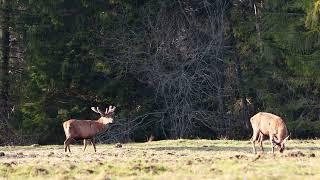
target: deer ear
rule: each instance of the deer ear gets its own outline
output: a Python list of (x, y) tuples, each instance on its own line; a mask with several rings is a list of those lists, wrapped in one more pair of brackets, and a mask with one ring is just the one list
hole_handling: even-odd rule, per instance
[(281, 143), (276, 140), (274, 139), (277, 137), (273, 137), (272, 142), (273, 143), (279, 146), (280, 144)]
[(272, 143), (277, 144), (278, 144), (278, 141), (277, 143), (273, 137), (272, 142)]
[(273, 138), (272, 139), (272, 143), (277, 144), (279, 143)]

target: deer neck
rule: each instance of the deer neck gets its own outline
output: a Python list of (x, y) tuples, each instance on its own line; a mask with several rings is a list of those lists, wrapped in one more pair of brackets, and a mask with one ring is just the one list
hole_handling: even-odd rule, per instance
[(101, 117), (96, 121), (104, 125), (106, 125), (113, 122), (113, 118), (107, 117)]
[(277, 139), (276, 142), (279, 144), (281, 144), (283, 141), (288, 135), (286, 128), (285, 130), (280, 130), (280, 132), (276, 135)]

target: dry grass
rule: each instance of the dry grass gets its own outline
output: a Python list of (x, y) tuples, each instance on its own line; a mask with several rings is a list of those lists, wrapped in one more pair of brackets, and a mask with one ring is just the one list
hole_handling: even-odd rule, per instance
[(247, 141), (217, 140), (182, 140), (174, 140), (140, 143), (123, 144), (122, 148), (117, 148), (113, 145), (97, 145), (97, 153), (93, 153), (93, 148), (89, 146), (86, 152), (82, 152), (82, 147), (78, 145), (71, 146), (72, 153), (65, 153), (62, 145), (41, 146), (37, 147), (25, 146), (16, 146), (0, 147), (0, 151), (6, 154), (0, 157), (0, 177), (7, 179), (80, 179), (190, 179), (303, 179), (320, 179), (320, 140), (289, 140), (287, 145), (288, 149), (281, 155), (278, 151), (275, 156), (271, 155), (268, 142), (264, 142), (266, 153), (255, 155), (251, 153), (251, 144)]

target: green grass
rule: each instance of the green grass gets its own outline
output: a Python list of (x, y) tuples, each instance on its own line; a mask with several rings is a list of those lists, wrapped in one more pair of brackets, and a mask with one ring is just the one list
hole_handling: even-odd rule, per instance
[(62, 145), (41, 146), (37, 147), (25, 146), (10, 146), (0, 147), (0, 151), (5, 153), (5, 156), (0, 157), (0, 177), (6, 179), (120, 179), (234, 179), (320, 179), (320, 140), (289, 140), (287, 143), (287, 150), (282, 154), (276, 152), (274, 157), (270, 152), (270, 145), (268, 141), (264, 141), (265, 153), (261, 153), (257, 146), (258, 155), (251, 154), (252, 149), (250, 141), (220, 140), (188, 140), (182, 139), (177, 140), (158, 141), (145, 143), (135, 143), (123, 144), (122, 148), (117, 148), (113, 145), (97, 145), (97, 153), (94, 153), (93, 148), (89, 145), (86, 152), (82, 152), (82, 146), (78, 145), (71, 146), (72, 153), (65, 153)]

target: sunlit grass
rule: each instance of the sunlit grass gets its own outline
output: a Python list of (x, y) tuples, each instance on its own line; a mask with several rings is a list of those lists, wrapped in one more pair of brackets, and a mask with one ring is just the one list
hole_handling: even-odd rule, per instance
[(97, 154), (90, 145), (85, 153), (82, 150), (82, 146), (76, 145), (71, 146), (72, 153), (65, 153), (62, 145), (42, 146), (37, 147), (25, 146), (10, 146), (0, 147), (0, 151), (5, 153), (5, 156), (0, 157), (0, 177), (7, 179), (105, 179), (109, 178), (114, 179), (320, 179), (320, 140), (289, 140), (287, 144), (288, 149), (282, 154), (277, 151), (274, 157), (270, 152), (270, 145), (268, 141), (264, 141), (265, 153), (261, 153), (257, 146), (258, 155), (251, 154), (252, 149), (250, 141), (220, 140), (189, 140), (181, 139), (177, 140), (158, 141), (145, 143), (133, 143), (123, 144), (122, 148), (117, 148), (113, 145), (97, 145)]

